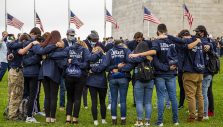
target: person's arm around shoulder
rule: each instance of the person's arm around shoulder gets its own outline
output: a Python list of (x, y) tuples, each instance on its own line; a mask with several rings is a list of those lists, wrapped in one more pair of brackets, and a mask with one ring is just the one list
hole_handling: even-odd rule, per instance
[(30, 43), (25, 47), (21, 49), (19, 49), (18, 53), (21, 55), (23, 55), (27, 53), (30, 48), (34, 45), (36, 45), (40, 43), (38, 41), (34, 41)]
[(187, 45), (188, 49), (192, 49), (200, 43), (201, 43), (201, 41), (198, 37), (197, 40), (189, 44), (188, 43), (188, 47)]

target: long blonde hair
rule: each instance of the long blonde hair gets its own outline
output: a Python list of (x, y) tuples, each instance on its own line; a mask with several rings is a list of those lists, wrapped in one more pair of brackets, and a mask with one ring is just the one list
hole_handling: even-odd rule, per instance
[(100, 52), (104, 53), (104, 50), (99, 46), (97, 46), (93, 48), (92, 51), (94, 53)]
[(82, 46), (83, 47), (88, 49), (88, 47), (86, 43), (84, 41), (78, 40), (77, 43), (78, 44)]

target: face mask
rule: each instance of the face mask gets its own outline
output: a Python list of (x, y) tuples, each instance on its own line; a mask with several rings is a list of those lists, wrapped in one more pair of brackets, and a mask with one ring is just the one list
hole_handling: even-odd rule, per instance
[(96, 42), (91, 41), (91, 45), (95, 46), (96, 44)]
[(34, 40), (36, 39), (36, 36), (32, 35), (31, 34), (31, 39)]
[(76, 40), (75, 39), (75, 37), (73, 36), (68, 35), (68, 38), (66, 38), (70, 41)]
[(15, 41), (15, 38), (12, 36), (8, 36), (7, 38), (7, 42), (10, 42), (8, 43), (13, 42)]

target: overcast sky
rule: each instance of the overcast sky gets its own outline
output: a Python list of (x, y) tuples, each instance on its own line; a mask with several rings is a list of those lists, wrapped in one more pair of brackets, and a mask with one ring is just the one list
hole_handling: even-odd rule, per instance
[[(89, 34), (91, 30), (95, 30), (99, 33), (101, 40), (104, 35), (104, 0), (70, 0), (70, 8), (79, 18), (85, 24), (78, 30), (76, 30), (75, 24), (71, 24), (71, 28), (75, 28), (77, 35), (81, 37), (81, 39), (85, 39), (88, 34)], [(36, 0), (36, 10), (43, 24), (44, 30), (46, 31), (59, 30), (64, 38), (68, 27), (68, 0)], [(20, 31), (12, 26), (8, 26), (8, 32), (11, 33), (28, 32), (34, 27), (34, 10), (33, 12), (34, 7), (33, 0), (7, 0), (7, 9), (8, 13), (12, 15), (24, 23), (23, 31)], [(0, 0), (0, 31), (2, 32), (5, 28), (5, 0)], [(112, 0), (107, 0), (107, 8), (112, 14)], [(107, 36), (111, 36), (111, 24), (107, 22)]]

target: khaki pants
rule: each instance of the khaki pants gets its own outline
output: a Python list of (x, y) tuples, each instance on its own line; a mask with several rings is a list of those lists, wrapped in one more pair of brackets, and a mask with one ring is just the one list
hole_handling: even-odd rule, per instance
[(9, 101), (8, 106), (9, 111), (8, 114), (8, 118), (14, 120), (12, 119), (17, 119), (18, 115), (18, 110), (23, 96), (24, 82), (23, 73), (21, 69), (17, 70), (12, 68), (9, 70), (8, 81), (8, 97)]
[(203, 117), (204, 113), (204, 102), (202, 92), (202, 86), (203, 74), (193, 73), (183, 73), (183, 84), (187, 101), (188, 101), (188, 107), (190, 115), (189, 117), (191, 118), (195, 118), (196, 116), (196, 100), (197, 98), (198, 106), (198, 117)]

